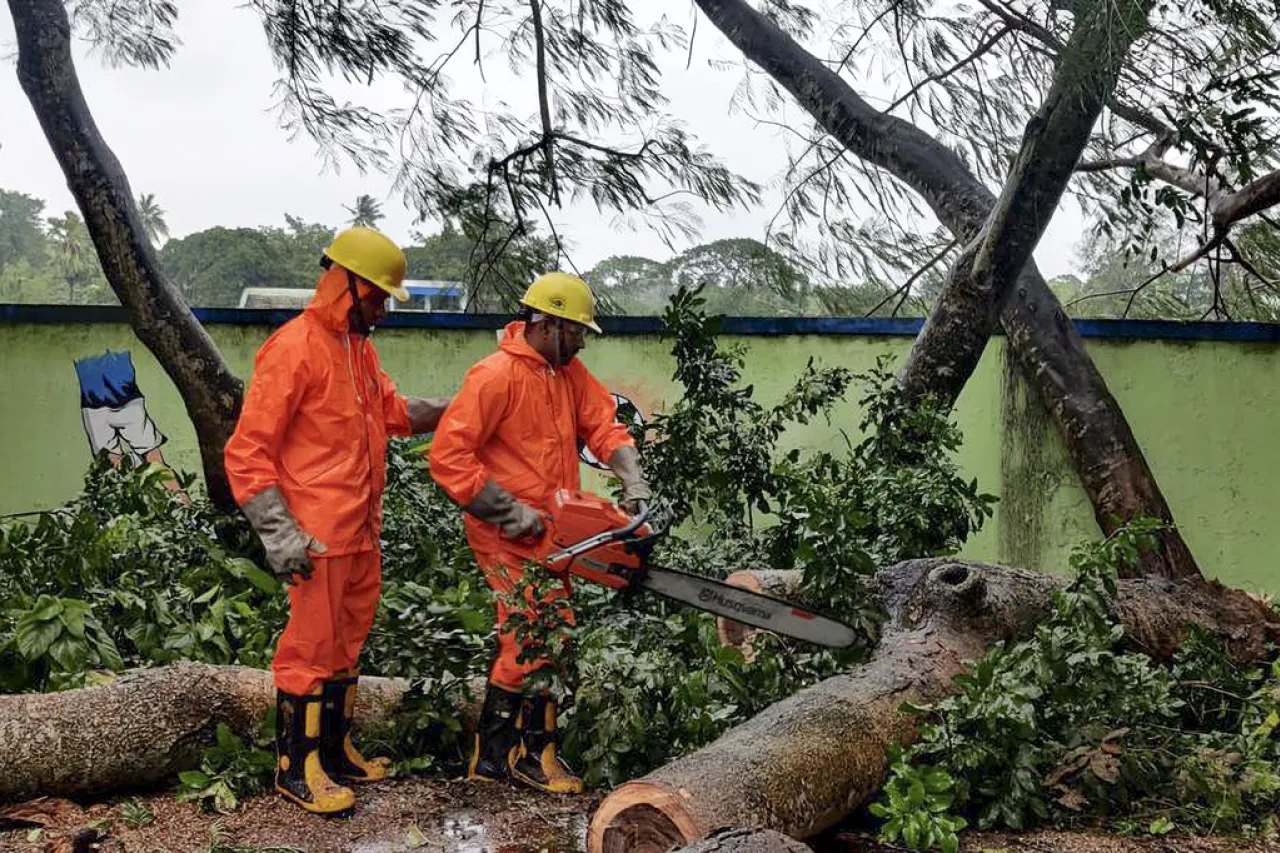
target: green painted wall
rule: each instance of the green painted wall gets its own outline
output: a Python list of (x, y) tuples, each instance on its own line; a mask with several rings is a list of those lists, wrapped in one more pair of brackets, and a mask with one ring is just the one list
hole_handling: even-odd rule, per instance
[[(1271, 557), (1280, 550), (1280, 529), (1269, 521), (1279, 510), (1280, 455), (1271, 450), (1272, 425), (1280, 420), (1280, 347), (1265, 344), (1141, 342), (1090, 339), (1087, 347), (1126, 413), (1193, 550), (1207, 573), (1244, 588), (1280, 592)], [(0, 332), (0, 514), (53, 507), (76, 493), (90, 454), (81, 418), (73, 359), (112, 350), (130, 350), (151, 417), (170, 439), (164, 450), (167, 462), (189, 471), (199, 470), (194, 435), (176, 390), (127, 326), (118, 324), (5, 324)], [(984, 489), (1002, 496), (994, 522), (968, 543), (967, 556), (1065, 571), (1071, 545), (1097, 535), (1090, 507), (1069, 466), (1060, 438), (1016, 370), (1007, 364), (1003, 338), (993, 340), (957, 404), (956, 416), (966, 438), (959, 464)], [(910, 345), (908, 337), (797, 336), (724, 338), (746, 347), (746, 373), (762, 402), (776, 401), (811, 356), (820, 364), (840, 364), (857, 371), (868, 369), (882, 353), (901, 360)], [(494, 332), (380, 329), (374, 337), (387, 370), (405, 392), (425, 395), (450, 394), (469, 365), (495, 348)], [(614, 335), (592, 340), (582, 358), (607, 385), (636, 401), (646, 413), (666, 405), (675, 393), (668, 345), (651, 335)], [(248, 377), (256, 349), (269, 333), (268, 327), (211, 324), (208, 329), (235, 372)], [(853, 438), (859, 417), (854, 393), (829, 424), (819, 422), (797, 428), (788, 441), (809, 446), (837, 446), (842, 425)]]

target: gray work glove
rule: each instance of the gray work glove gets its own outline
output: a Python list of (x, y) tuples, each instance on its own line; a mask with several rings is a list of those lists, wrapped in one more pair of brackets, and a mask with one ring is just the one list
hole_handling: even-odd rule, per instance
[(652, 500), (652, 494), (639, 465), (639, 455), (634, 446), (624, 445), (615, 450), (608, 461), (608, 465), (615, 475), (622, 481), (623, 491), (619, 504), (624, 511), (631, 515), (639, 513), (639, 502)]
[(408, 413), (412, 434), (417, 435), (432, 432), (436, 429), (444, 412), (452, 398), (446, 397), (428, 398), (408, 397)]
[(512, 495), (496, 483), (493, 479), (488, 479), (483, 488), (471, 502), (462, 509), (483, 521), (499, 525), (504, 536), (511, 539), (516, 539), (541, 535), (544, 529), (541, 517), (532, 507), (515, 499)]
[(270, 567), (275, 575), (286, 584), (295, 584), (294, 574), (301, 575), (303, 579), (310, 579), (313, 568), (308, 548), (318, 554), (326, 553), (327, 548), (299, 527), (288, 507), (283, 495), (278, 486), (273, 485), (252, 497), (243, 505), (242, 510), (262, 541)]

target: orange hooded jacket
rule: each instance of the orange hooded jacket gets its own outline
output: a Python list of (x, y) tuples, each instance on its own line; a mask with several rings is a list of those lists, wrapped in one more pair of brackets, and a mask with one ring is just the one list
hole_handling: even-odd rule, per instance
[(253, 374), (234, 434), (225, 446), (224, 461), (234, 498), (240, 505), (271, 485), (278, 484), (298, 524), (327, 547), (327, 558), (376, 549), (380, 536), (388, 435), (411, 435), (407, 402), (382, 370), (377, 352), (367, 337), (348, 332), (349, 296), (345, 270), (335, 265), (323, 274), (308, 308), (273, 332), (256, 355)]
[[(431, 475), (453, 500), (464, 507), (473, 500), (490, 477), (519, 500), (539, 510), (546, 508), (558, 488), (580, 488), (578, 442), (581, 438), (596, 457), (607, 461), (619, 446), (635, 444), (623, 425), (616, 421), (616, 404), (611, 394), (576, 357), (557, 371), (525, 340), (523, 321), (508, 323), (498, 351), (472, 366), (436, 429), (429, 454)], [(511, 543), (500, 539), (498, 526), (464, 514), (464, 522), (473, 550), (495, 553)]]

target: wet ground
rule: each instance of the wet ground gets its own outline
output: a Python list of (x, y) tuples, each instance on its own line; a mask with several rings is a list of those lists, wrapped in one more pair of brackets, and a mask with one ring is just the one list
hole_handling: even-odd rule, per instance
[[(66, 853), (80, 849), (135, 853), (206, 851), (210, 853), (248, 853), (252, 850), (363, 853), (399, 853), (406, 850), (428, 853), (579, 853), (585, 849), (586, 822), (599, 797), (550, 797), (510, 787), (407, 779), (360, 787), (355, 813), (347, 818), (314, 817), (272, 795), (249, 798), (231, 814), (219, 815), (161, 793), (136, 798), (153, 816), (146, 825), (130, 829), (124, 817), (134, 815), (124, 800), (82, 808), (66, 801), (44, 801), (28, 804), (29, 819), (20, 827), (0, 832), (0, 851), (44, 851)], [(89, 842), (86, 831), (98, 833), (98, 841)]]
[[(310, 815), (270, 794), (247, 799), (236, 811), (225, 815), (204, 811), (194, 804), (177, 802), (169, 792), (82, 806), (63, 800), (46, 799), (0, 810), (0, 851), (31, 853), (281, 853), (288, 851), (362, 853), (584, 853), (586, 826), (600, 796), (553, 797), (503, 786), (407, 779), (363, 786), (355, 814), (344, 819), (326, 819)], [(969, 833), (963, 837), (961, 853), (1280, 853), (1280, 846), (1217, 838), (1130, 838), (1082, 833), (1042, 832), (1017, 835), (998, 833)], [(847, 832), (832, 832), (810, 843), (818, 853), (901, 853), (903, 848), (881, 845), (864, 836)], [(130, 827), (144, 811), (151, 814), (145, 825)]]

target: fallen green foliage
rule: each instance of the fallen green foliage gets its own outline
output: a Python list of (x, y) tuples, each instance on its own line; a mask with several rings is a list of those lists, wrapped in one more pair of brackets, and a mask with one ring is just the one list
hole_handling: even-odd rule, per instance
[(929, 708), (920, 739), (906, 750), (894, 749), (891, 779), (871, 812), (886, 819), (880, 833), (887, 840), (901, 840), (913, 849), (955, 850), (955, 830), (969, 822), (981, 829), (1024, 829), (1046, 824), (1064, 827), (1101, 822), (1122, 832), (1234, 832), (1274, 839), (1280, 796), (1280, 747), (1274, 733), (1280, 721), (1280, 665), (1239, 667), (1230, 662), (1216, 638), (1195, 629), (1167, 666), (1121, 648), (1124, 631), (1113, 612), (1119, 566), (1136, 563), (1139, 548), (1150, 547), (1157, 522), (1136, 520), (1101, 542), (1082, 544), (1072, 553), (1073, 581), (1054, 594), (1052, 612), (1025, 641), (997, 645), (958, 682), (960, 692)]

